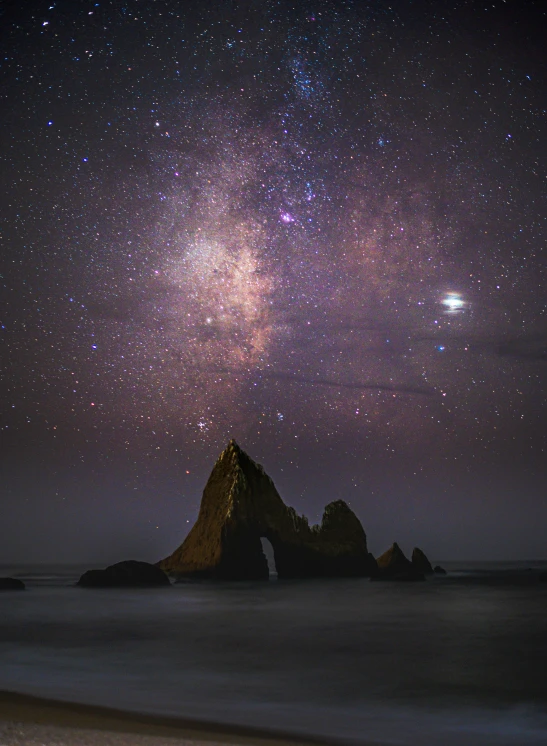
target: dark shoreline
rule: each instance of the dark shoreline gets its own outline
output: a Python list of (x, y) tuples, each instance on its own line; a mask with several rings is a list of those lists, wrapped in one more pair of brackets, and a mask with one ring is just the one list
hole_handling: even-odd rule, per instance
[[(29, 724), (74, 729), (94, 730), (120, 734), (134, 734), (208, 743), (212, 742), (250, 745), (274, 746), (278, 745), (289, 746), (339, 746), (350, 742), (343, 739), (329, 739), (318, 736), (306, 736), (269, 729), (201, 721), (184, 718), (139, 713), (106, 707), (46, 698), (4, 690), (0, 690), (0, 723)], [(366, 746), (374, 746), (373, 742), (367, 741)], [(364, 746), (366, 742), (358, 741)]]

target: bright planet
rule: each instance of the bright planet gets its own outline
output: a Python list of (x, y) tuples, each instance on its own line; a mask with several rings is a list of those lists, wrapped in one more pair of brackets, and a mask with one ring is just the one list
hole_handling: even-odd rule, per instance
[(455, 313), (461, 311), (466, 306), (461, 296), (455, 293), (450, 293), (444, 297), (442, 301), (443, 304), (449, 313)]

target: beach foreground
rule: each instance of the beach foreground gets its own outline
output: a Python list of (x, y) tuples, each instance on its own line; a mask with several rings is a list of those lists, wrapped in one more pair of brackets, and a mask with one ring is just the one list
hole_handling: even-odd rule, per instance
[[(181, 719), (146, 715), (107, 708), (41, 698), (12, 692), (0, 691), (0, 746), (130, 746), (166, 746), (206, 744), (210, 746), (221, 744), (268, 746), (317, 746), (334, 742), (332, 740), (306, 739), (280, 732), (217, 724)], [(367, 746), (376, 746), (370, 740)]]
[[(134, 742), (122, 734), (205, 743), (261, 743), (386, 743), (408, 746), (547, 746), (545, 607), (547, 586), (537, 580), (542, 567), (460, 568), (448, 565), (449, 575), (423, 583), (374, 583), (361, 579), (300, 582), (179, 584), (159, 589), (83, 589), (75, 585), (78, 575), (73, 568), (10, 573), (23, 579), (28, 590), (11, 597), (0, 613), (0, 690), (53, 700), (48, 702), (5, 694), (0, 699), (0, 722), (25, 723), (24, 732), (0, 730), (0, 746), (23, 743), (85, 743), (105, 743), (106, 733), (119, 734), (118, 743)], [(99, 734), (43, 734), (36, 726), (94, 730)]]

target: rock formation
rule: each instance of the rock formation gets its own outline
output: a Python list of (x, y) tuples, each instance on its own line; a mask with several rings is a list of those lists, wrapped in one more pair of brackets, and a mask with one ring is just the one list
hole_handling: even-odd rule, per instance
[(435, 574), (446, 575), (447, 573), (445, 569), (438, 565), (434, 567), (434, 572)]
[(417, 570), (404, 554), (396, 542), (376, 560), (378, 569), (375, 579), (411, 581), (425, 579), (423, 571)]
[(2, 577), (0, 580), (0, 590), (24, 590), (25, 586), (24, 582), (19, 579), (8, 577)]
[(424, 552), (420, 548), (414, 547), (412, 554), (412, 560), (411, 558), (412, 565), (416, 571), (425, 575), (432, 574), (435, 572), (430, 562)]
[(86, 571), (79, 579), (78, 585), (85, 587), (138, 587), (169, 586), (170, 582), (166, 574), (156, 566), (148, 563), (134, 560), (127, 560), (115, 564), (103, 569)]
[(218, 458), (204, 490), (197, 521), (180, 547), (157, 565), (164, 570), (177, 575), (230, 580), (250, 580), (269, 579), (269, 570), (260, 537), (268, 538), (273, 548), (276, 569), (279, 578), (335, 576), (369, 576), (376, 568), (374, 558), (368, 553), (365, 533), (358, 519), (345, 502), (338, 500), (326, 506), (320, 526), (310, 527), (306, 518), (299, 515), (281, 499), (270, 477), (232, 440)]
[(399, 571), (403, 571), (411, 568), (411, 563), (404, 554), (396, 542), (376, 560), (379, 570), (396, 572)]

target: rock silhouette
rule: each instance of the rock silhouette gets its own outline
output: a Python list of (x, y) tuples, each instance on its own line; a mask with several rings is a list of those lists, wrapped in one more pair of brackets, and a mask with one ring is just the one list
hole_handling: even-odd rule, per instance
[(252, 580), (269, 579), (269, 570), (267, 560), (262, 550), (261, 537), (268, 539), (272, 545), (278, 578), (341, 576), (369, 576), (377, 569), (374, 559), (368, 552), (365, 533), (359, 520), (345, 502), (339, 500), (326, 505), (320, 526), (310, 527), (306, 518), (284, 503), (269, 476), (232, 439), (216, 462), (203, 493), (198, 519), (182, 545), (157, 565), (163, 570), (180, 576), (229, 580)]
[(127, 560), (115, 564), (103, 569), (96, 569), (85, 572), (78, 581), (78, 585), (85, 587), (99, 587), (103, 588), (114, 587), (138, 587), (169, 586), (170, 582), (166, 574), (156, 566), (148, 563), (134, 560)]
[(417, 569), (413, 564), (404, 554), (396, 542), (376, 560), (378, 569), (375, 579), (406, 581), (425, 580), (423, 571)]
[(412, 560), (411, 558), (412, 565), (416, 571), (421, 573), (425, 575), (434, 573), (434, 570), (430, 562), (425, 554), (422, 550), (415, 546), (412, 553)]
[(2, 577), (0, 580), (0, 590), (24, 590), (25, 586), (24, 582), (19, 579), (8, 577)]
[(446, 575), (447, 573), (445, 569), (438, 565), (434, 567), (434, 573), (437, 574), (442, 575)]

